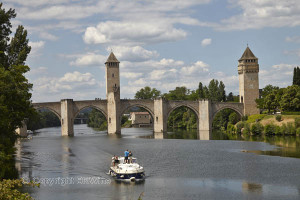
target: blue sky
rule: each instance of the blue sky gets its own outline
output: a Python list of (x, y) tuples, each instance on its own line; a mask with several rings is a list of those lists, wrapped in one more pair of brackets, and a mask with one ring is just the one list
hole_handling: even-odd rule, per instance
[(32, 50), (27, 61), (31, 71), (26, 75), (33, 86), (33, 102), (52, 101), (68, 98), (79, 100), (99, 98), (105, 98), (105, 68), (104, 63), (112, 48), (115, 54), (120, 61), (121, 85), (121, 98), (133, 98), (136, 91), (145, 86), (155, 87), (163, 92), (167, 92), (178, 86), (185, 86), (190, 89), (196, 89), (200, 81), (206, 85), (212, 78), (222, 80), (225, 84), (227, 93), (232, 92), (238, 95), (238, 86), (237, 61), (241, 56), (248, 43), (250, 48), (259, 59), (260, 69), (259, 79), (261, 88), (268, 84), (284, 87), (291, 85), (293, 68), (299, 64), (300, 54), (300, 0), (282, 1), (278, 0), (140, 0), (27, 0), (3, 0), (5, 8), (15, 8), (18, 17), (12, 21), (14, 29), (21, 23), (28, 30), (30, 43)]

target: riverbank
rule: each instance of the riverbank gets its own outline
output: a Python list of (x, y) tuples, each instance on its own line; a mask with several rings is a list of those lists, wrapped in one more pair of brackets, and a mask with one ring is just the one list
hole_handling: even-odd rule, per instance
[(275, 115), (260, 114), (256, 115), (253, 115), (249, 116), (247, 120), (242, 121), (238, 122), (235, 126), (230, 125), (227, 129), (227, 132), (234, 133), (246, 134), (259, 135), (263, 134), (268, 135), (300, 135), (300, 115)]

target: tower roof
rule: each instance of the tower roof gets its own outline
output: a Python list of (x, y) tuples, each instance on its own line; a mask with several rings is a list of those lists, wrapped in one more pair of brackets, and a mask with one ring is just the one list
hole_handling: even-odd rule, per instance
[(244, 52), (242, 56), (239, 60), (250, 59), (257, 59), (257, 58), (253, 53), (248, 46), (247, 47)]
[(106, 63), (111, 62), (115, 62), (120, 63), (116, 57), (115, 56), (113, 52), (111, 52), (106, 62)]

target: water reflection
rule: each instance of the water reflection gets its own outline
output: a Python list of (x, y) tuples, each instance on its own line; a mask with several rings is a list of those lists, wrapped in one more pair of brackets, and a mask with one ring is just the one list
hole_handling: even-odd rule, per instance
[(244, 181), (242, 184), (242, 188), (244, 193), (250, 193), (248, 192), (254, 193), (261, 194), (263, 190), (262, 184), (252, 183), (251, 183)]
[(250, 141), (263, 142), (278, 146), (279, 147), (273, 150), (249, 150), (244, 152), (249, 152), (254, 153), (259, 155), (263, 155), (278, 156), (285, 157), (300, 158), (300, 137), (298, 136), (255, 136), (232, 134), (226, 134), (221, 132), (215, 131), (213, 133), (213, 139), (216, 140), (231, 140)]

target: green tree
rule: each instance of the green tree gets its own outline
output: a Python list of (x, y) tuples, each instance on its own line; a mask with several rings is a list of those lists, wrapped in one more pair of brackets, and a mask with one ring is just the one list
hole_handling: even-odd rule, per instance
[(89, 118), (88, 123), (88, 127), (97, 128), (103, 130), (107, 129), (107, 121), (104, 115), (99, 111), (93, 108), (91, 112), (90, 112), (88, 116)]
[(226, 101), (226, 97), (225, 86), (223, 82), (221, 81), (220, 81), (218, 89), (219, 93), (218, 97), (218, 101), (225, 102)]
[(234, 97), (232, 92), (230, 92), (227, 97), (227, 101), (230, 102), (234, 102)]
[(284, 91), (284, 93), (281, 98), (280, 102), (279, 102), (282, 109), (282, 110), (287, 111), (300, 111), (300, 86), (296, 85), (291, 85), (293, 86), (288, 86)]
[(231, 112), (228, 118), (229, 123), (232, 123), (230, 124), (235, 125), (239, 120), (239, 118), (236, 112)]
[(300, 86), (300, 69), (298, 66), (294, 68), (293, 79), (293, 85), (297, 85)]
[[(1, 29), (0, 34), (0, 131), (0, 151), (1, 149), (0, 164), (2, 159), (10, 159), (4, 163), (13, 163), (13, 158), (14, 148), (13, 148), (16, 138), (15, 129), (22, 125), (23, 120), (31, 115), (35, 112), (30, 101), (31, 95), (30, 91), (32, 86), (25, 77), (24, 74), (29, 71), (29, 67), (25, 65), (26, 58), (30, 51), (30, 47), (28, 46), (27, 31), (21, 26), (18, 27), (14, 35), (10, 40), (11, 30), (11, 19), (16, 17), (15, 11), (12, 8), (7, 11), (2, 7), (2, 3), (0, 3), (0, 25)], [(1, 170), (0, 178), (13, 178), (11, 172), (8, 172), (10, 168), (14, 168), (13, 166), (7, 167), (0, 166)]]
[(206, 98), (205, 95), (203, 87), (203, 85), (200, 81), (199, 83), (198, 90), (198, 95), (200, 99), (202, 99)]
[[(269, 113), (271, 109), (276, 109), (279, 105), (279, 100), (277, 100), (281, 98), (282, 97), (278, 95), (281, 94), (279, 90), (280, 90), (279, 87), (275, 86), (273, 86), (269, 84), (262, 89), (261, 93), (261, 97), (260, 99), (256, 99), (256, 103), (258, 108), (263, 109), (268, 109)], [(276, 102), (272, 102), (275, 100), (276, 100)]]
[(184, 87), (176, 87), (175, 90), (170, 90), (169, 93), (165, 94), (164, 93), (164, 97), (168, 100), (187, 100), (188, 98), (189, 91), (186, 87), (182, 86)]
[(136, 92), (135, 97), (137, 99), (154, 99), (161, 96), (161, 92), (155, 88), (150, 89), (152, 88), (148, 86), (145, 87)]

